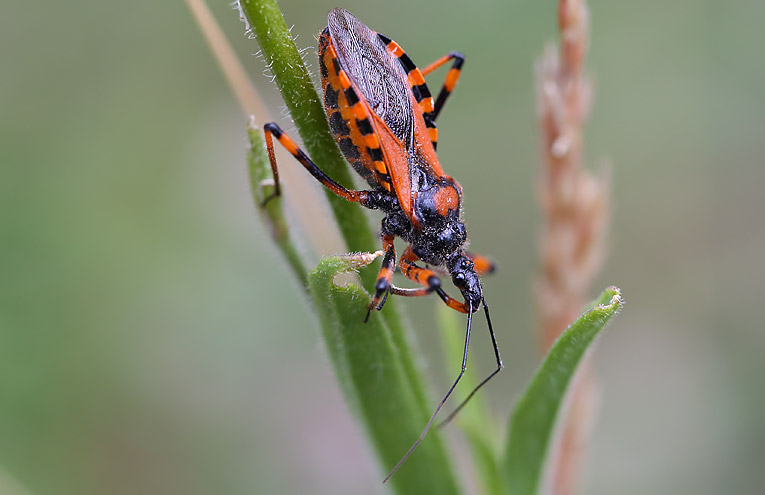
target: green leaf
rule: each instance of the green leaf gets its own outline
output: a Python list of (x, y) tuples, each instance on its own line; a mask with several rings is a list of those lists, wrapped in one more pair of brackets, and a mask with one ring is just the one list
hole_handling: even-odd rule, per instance
[[(368, 254), (324, 258), (309, 275), (309, 289), (315, 302), (330, 357), (346, 398), (365, 427), (369, 437), (386, 469), (392, 468), (418, 437), (432, 412), (421, 404), (414, 389), (423, 389), (418, 376), (413, 379), (406, 372), (403, 359), (394, 343), (386, 319), (372, 317), (364, 324), (369, 296), (363, 289), (354, 284), (336, 286), (333, 279), (340, 273), (351, 271), (371, 262)], [(450, 461), (438, 431), (432, 429), (416, 450), (389, 481), (398, 494), (421, 494), (425, 493), (454, 494), (459, 493)]]
[[(353, 183), (349, 169), (331, 134), (323, 106), (275, 0), (240, 0), (239, 5), (264, 55), (287, 107), (302, 138), (306, 150), (314, 162), (328, 175), (340, 183), (349, 186)], [(327, 191), (327, 196), (332, 210), (348, 248), (355, 252), (363, 252), (375, 249), (379, 242), (370, 229), (361, 207), (346, 201)], [(380, 316), (388, 324), (394, 344), (401, 358), (406, 374), (412, 382), (416, 398), (424, 408), (428, 403), (424, 387), (418, 385), (420, 372), (415, 360), (408, 334), (402, 324), (395, 300), (389, 300)], [(374, 287), (377, 273), (373, 270), (362, 270), (360, 277), (365, 287)], [(297, 162), (280, 166), (301, 166)]]
[(611, 287), (603, 292), (587, 311), (562, 334), (554, 344), (526, 390), (517, 403), (509, 425), (509, 436), (504, 459), (507, 493), (514, 495), (535, 495), (539, 492), (548, 452), (552, 441), (556, 420), (562, 409), (566, 391), (585, 352), (605, 325), (624, 305), (619, 288)]

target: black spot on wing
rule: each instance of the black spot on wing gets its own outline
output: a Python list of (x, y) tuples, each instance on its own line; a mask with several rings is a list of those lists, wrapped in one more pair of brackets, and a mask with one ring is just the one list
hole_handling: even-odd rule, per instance
[(377, 180), (371, 171), (364, 166), (363, 162), (357, 160), (350, 162), (355, 171), (373, 187), (377, 185)]
[(340, 111), (332, 113), (329, 119), (330, 128), (334, 134), (342, 136), (347, 136), (350, 132), (345, 120), (342, 116)]
[(350, 160), (355, 160), (361, 157), (358, 149), (350, 138), (344, 138), (339, 140), (338, 144), (341, 150), (346, 157)]
[(359, 130), (362, 135), (368, 135), (373, 133), (373, 129), (370, 122), (368, 118), (360, 120), (356, 119), (356, 124)]
[(352, 106), (359, 102), (359, 98), (353, 88), (348, 88), (348, 89), (344, 91), (344, 93), (349, 105)]
[(406, 53), (403, 53), (399, 58), (399, 60), (402, 66), (407, 74), (416, 68), (416, 66)]
[[(387, 49), (387, 43), (378, 34), (371, 30), (351, 14), (341, 9), (333, 9), (328, 16), (328, 26), (331, 36), (331, 40), (342, 68), (348, 76), (357, 92), (358, 99), (363, 100), (370, 109), (383, 120), (397, 138), (408, 147), (412, 145), (413, 119), (413, 112), (408, 79), (400, 63)], [(348, 98), (349, 105), (354, 105), (352, 98)]]
[(378, 161), (382, 162), (384, 159), (383, 154), (380, 148), (371, 148), (367, 147), (367, 151), (373, 161)]
[(325, 106), (330, 109), (338, 109), (338, 92), (333, 89), (330, 84), (327, 84), (325, 92), (325, 99), (324, 97)]
[(423, 99), (423, 95), (422, 95), (420, 90), (420, 86), (412, 86), (412, 92), (415, 98), (418, 102), (422, 100)]
[(431, 97), (431, 94), (426, 84), (412, 86), (412, 90), (415, 95), (415, 97), (419, 104), (422, 99)]

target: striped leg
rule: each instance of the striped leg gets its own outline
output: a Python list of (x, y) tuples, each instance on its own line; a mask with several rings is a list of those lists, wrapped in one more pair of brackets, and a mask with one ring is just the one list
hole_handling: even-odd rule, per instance
[(431, 118), (434, 122), (435, 121), (450, 94), (453, 90), (459, 78), (463, 64), (465, 59), (464, 55), (458, 52), (452, 52), (437, 60), (422, 70), (422, 74), (426, 76), (452, 59), (453, 63), (446, 76), (445, 81), (436, 100)]
[(394, 294), (412, 297), (427, 295), (432, 292), (436, 292), (443, 301), (451, 308), (463, 313), (468, 313), (469, 309), (466, 304), (455, 299), (445, 293), (441, 286), (440, 280), (434, 271), (416, 265), (415, 261), (420, 260), (409, 245), (402, 255), (399, 261), (399, 268), (404, 275), (411, 280), (426, 287), (423, 289), (404, 289), (393, 287), (390, 288), (390, 292)]
[[(391, 285), (390, 292), (396, 294), (414, 296), (425, 295), (433, 291), (437, 292), (447, 305), (452, 308), (467, 314), (467, 322), (465, 340), (462, 356), (461, 370), (454, 382), (440, 402), (419, 437), (387, 476), (383, 482), (387, 481), (399, 468), (419, 445), (428, 432), (440, 411), (464, 375), (467, 368), (468, 352), (470, 340), (473, 312), (478, 309), (469, 302), (465, 304), (455, 300), (444, 293), (440, 286), (440, 282), (435, 273), (430, 270), (414, 265), (418, 258), (409, 246), (402, 255), (399, 264), (401, 270), (409, 279), (429, 287), (421, 289), (397, 289)], [(487, 322), (497, 363), (497, 369), (479, 383), (446, 419), (439, 423), (439, 427), (451, 421), (454, 417), (481, 388), (504, 367), (500, 356), (487, 305), (483, 299), (479, 304), (483, 304)]]
[(369, 304), (365, 322), (368, 321), (370, 314), (372, 310), (381, 310), (387, 298), (388, 292), (391, 285), (391, 280), (395, 267), (395, 250), (394, 241), (395, 237), (391, 235), (385, 235), (383, 238), (383, 247), (385, 254), (375, 287), (375, 295)]
[(273, 198), (280, 195), (280, 190), (278, 170), (274, 152), (272, 136), (276, 138), (283, 147), (289, 152), (303, 165), (305, 169), (327, 188), (338, 196), (349, 201), (359, 203), (365, 206), (370, 204), (370, 195), (369, 191), (361, 191), (349, 190), (339, 184), (324, 173), (296, 144), (288, 135), (284, 133), (276, 123), (268, 123), (263, 126), (267, 148), (274, 178), (275, 184), (274, 193), (263, 201), (263, 205)]
[[(422, 279), (428, 281), (428, 288), (416, 289), (403, 289), (391, 286), (390, 293), (398, 295), (411, 296), (423, 296), (435, 291), (449, 307), (468, 315), (468, 326), (464, 351), (462, 371), (452, 387), (436, 411), (441, 407), (466, 369), (467, 357), (467, 349), (469, 338), (472, 312), (479, 308), (458, 301), (450, 297), (441, 289), (439, 280), (432, 271), (419, 267), (413, 263), (419, 258), (409, 248), (402, 254), (399, 264), (401, 270), (408, 278), (423, 285)], [(468, 395), (438, 426), (440, 427), (450, 422), (478, 391), (496, 375), (502, 370), (504, 366), (500, 355), (496, 338), (486, 302), (482, 299), (481, 303), (483, 306), (497, 364), (497, 368), (479, 383)], [(489, 271), (493, 268), (493, 264), (488, 258), (472, 253), (465, 253), (474, 262), (476, 271)], [(421, 437), (415, 445), (423, 438)], [(425, 430), (430, 426), (430, 422)]]
[(465, 256), (467, 256), (474, 264), (474, 268), (478, 275), (483, 275), (488, 273), (492, 273), (495, 271), (496, 267), (493, 261), (489, 258), (479, 254), (470, 252), (464, 252)]

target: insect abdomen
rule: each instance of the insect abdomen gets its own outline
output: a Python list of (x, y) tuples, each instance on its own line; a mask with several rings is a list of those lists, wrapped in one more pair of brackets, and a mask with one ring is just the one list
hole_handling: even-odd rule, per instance
[(347, 75), (341, 66), (330, 40), (329, 32), (326, 28), (319, 40), (319, 58), (322, 84), (324, 93), (324, 104), (333, 136), (346, 159), (353, 167), (372, 187), (381, 187), (391, 192), (391, 178), (387, 171), (379, 141), (374, 132), (367, 109), (360, 100)]

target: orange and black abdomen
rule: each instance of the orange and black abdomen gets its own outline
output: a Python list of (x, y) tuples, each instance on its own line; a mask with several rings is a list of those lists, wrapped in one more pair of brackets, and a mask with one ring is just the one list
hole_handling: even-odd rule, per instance
[(371, 124), (369, 112), (351, 83), (349, 76), (342, 66), (331, 42), (329, 29), (325, 28), (319, 39), (319, 61), (324, 98), (324, 104), (332, 133), (339, 147), (346, 159), (361, 176), (373, 187), (381, 187), (387, 191), (392, 191), (391, 178), (385, 163), (379, 140)]

